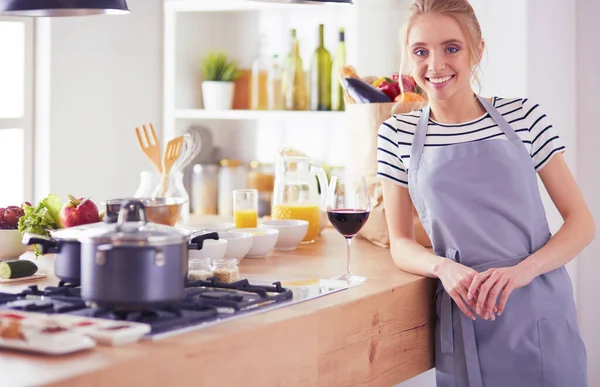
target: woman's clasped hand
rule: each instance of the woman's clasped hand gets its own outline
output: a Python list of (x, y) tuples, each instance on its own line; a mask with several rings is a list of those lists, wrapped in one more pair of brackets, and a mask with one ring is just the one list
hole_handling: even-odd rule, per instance
[(469, 267), (448, 259), (442, 263), (439, 269), (438, 276), (445, 290), (454, 301), (460, 310), (468, 317), (475, 320), (475, 314), (486, 320), (495, 320), (496, 316), (503, 313), (509, 297), (513, 291), (529, 284), (535, 277), (534, 270), (524, 262), (511, 267), (491, 268), (480, 273)]

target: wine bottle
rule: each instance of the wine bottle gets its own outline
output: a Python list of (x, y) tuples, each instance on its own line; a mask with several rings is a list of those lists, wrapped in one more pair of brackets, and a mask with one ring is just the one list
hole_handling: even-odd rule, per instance
[(296, 30), (292, 28), (291, 35), (291, 50), (284, 67), (284, 73), (282, 77), (282, 83), (285, 105), (286, 110), (307, 110), (307, 97), (303, 62), (300, 54), (299, 41), (296, 36)]
[(324, 111), (331, 110), (331, 56), (324, 46), (324, 24), (319, 24), (319, 44), (313, 55), (311, 66), (310, 82), (311, 86), (311, 101), (310, 106), (311, 110), (317, 110)]
[(346, 64), (346, 57), (345, 36), (344, 29), (340, 27), (338, 45), (332, 65), (331, 83), (332, 87), (331, 93), (332, 103), (332, 110), (337, 111), (341, 111), (345, 110), (345, 107), (343, 93), (343, 89), (340, 82), (340, 71)]
[(265, 60), (266, 54), (267, 42), (266, 38), (263, 34), (260, 39), (258, 54), (252, 64), (251, 89), (251, 110), (267, 110), (267, 80), (268, 66), (266, 58)]
[(274, 55), (272, 59), (271, 65), (269, 69), (267, 80), (268, 90), (268, 110), (282, 110), (284, 106), (283, 100), (282, 89), (281, 68), (278, 55)]

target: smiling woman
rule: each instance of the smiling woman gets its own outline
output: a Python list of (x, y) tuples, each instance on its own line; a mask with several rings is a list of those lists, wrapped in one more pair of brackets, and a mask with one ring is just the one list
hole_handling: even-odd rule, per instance
[(33, 128), (33, 23), (29, 20), (23, 20), (16, 18), (0, 18), (0, 50), (2, 57), (0, 64), (0, 117), (0, 207), (11, 205), (19, 205), (27, 198), (31, 197), (32, 185), (32, 169), (33, 153), (31, 149)]
[[(481, 97), (471, 87), (484, 47), (480, 26), (468, 0), (414, 0), (404, 31), (404, 60), (418, 85), (428, 93), (429, 105), (421, 109), (389, 118), (380, 126), (378, 145), (378, 173), (381, 177), (393, 259), (398, 266), (406, 271), (439, 279), (435, 300), (437, 313), (435, 359), (437, 387), (500, 387), (587, 386), (587, 353), (580, 335), (572, 285), (565, 266), (594, 239), (595, 223), (563, 156), (565, 147), (540, 105), (527, 98)], [(551, 235), (538, 185), (538, 174), (565, 223), (555, 234)], [(415, 242), (412, 215), (413, 204), (432, 244), (433, 254)]]

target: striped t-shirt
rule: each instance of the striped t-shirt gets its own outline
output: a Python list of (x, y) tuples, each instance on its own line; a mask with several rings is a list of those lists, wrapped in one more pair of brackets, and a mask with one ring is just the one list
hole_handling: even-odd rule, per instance
[[(565, 150), (562, 141), (553, 129), (547, 117), (538, 105), (526, 99), (516, 98), (503, 98), (493, 97), (493, 105), (517, 133), (532, 158), (536, 171), (540, 170), (554, 155)], [(408, 188), (408, 178), (407, 171), (410, 167), (410, 159), (411, 147), (416, 128), (422, 109), (408, 113), (394, 115), (381, 124), (378, 133), (378, 175)], [(482, 117), (462, 124), (442, 124), (434, 121), (430, 117), (423, 152), (439, 147), (466, 142), (493, 139), (508, 139), (505, 135), (487, 112)]]

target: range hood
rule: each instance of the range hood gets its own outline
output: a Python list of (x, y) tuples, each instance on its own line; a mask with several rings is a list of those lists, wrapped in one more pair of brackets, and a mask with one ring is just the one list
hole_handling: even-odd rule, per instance
[(266, 2), (275, 3), (279, 3), (286, 4), (284, 3), (293, 4), (329, 4), (333, 3), (344, 4), (353, 4), (353, 0), (247, 0), (250, 1)]
[(66, 17), (96, 15), (122, 15), (130, 13), (125, 0), (0, 0), (0, 15), (15, 16), (38, 17)]

